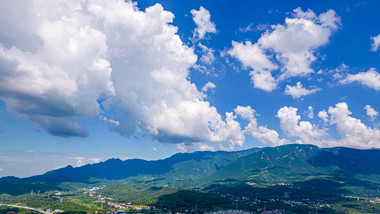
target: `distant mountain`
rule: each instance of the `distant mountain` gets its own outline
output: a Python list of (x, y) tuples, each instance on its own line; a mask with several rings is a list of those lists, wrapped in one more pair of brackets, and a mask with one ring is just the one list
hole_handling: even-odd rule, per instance
[(348, 172), (354, 173), (367, 174), (380, 174), (380, 150), (376, 149), (366, 150), (362, 150), (346, 148), (336, 148), (322, 149), (318, 154), (318, 155), (308, 160), (310, 164), (316, 167), (320, 167), (337, 166), (338, 168)]
[(320, 149), (316, 146), (310, 145), (299, 145), (295, 144), (293, 145), (287, 145), (276, 147), (268, 147), (254, 153), (241, 158), (225, 167), (220, 170), (212, 176), (215, 179), (223, 179), (230, 178), (244, 180), (248, 180), (252, 179), (256, 181), (266, 182), (273, 181), (271, 180), (280, 182), (285, 181), (292, 177), (299, 177), (299, 174), (321, 173), (320, 171), (307, 162), (312, 158), (316, 157), (320, 153)]
[(231, 178), (235, 179), (252, 180), (263, 182), (281, 182), (304, 179), (306, 177), (335, 177), (341, 175), (353, 174), (372, 175), (380, 175), (380, 150), (375, 149), (367, 150), (363, 150), (347, 148), (319, 148), (313, 145), (301, 145), (294, 144), (275, 147), (268, 147), (239, 159), (220, 170), (212, 176), (214, 179)]
[(119, 180), (134, 177), (146, 177), (160, 179), (172, 178), (176, 180), (187, 179), (199, 179), (210, 176), (223, 167), (235, 161), (239, 158), (256, 152), (261, 149), (255, 148), (247, 150), (232, 152), (225, 152), (221, 151), (217, 152), (209, 152), (179, 153), (174, 155), (169, 158), (161, 160), (150, 161), (139, 159), (122, 160), (118, 159), (110, 159), (106, 161), (94, 164), (90, 164), (75, 168), (70, 165), (64, 168), (50, 171), (42, 175), (33, 176), (28, 178), (24, 178), (25, 181), (73, 181), (86, 182), (90, 178)]
[[(238, 194), (244, 192), (245, 195), (250, 194), (255, 194), (263, 190), (258, 187), (268, 187), (273, 192), (279, 192), (275, 185), (295, 186), (305, 192), (301, 193), (293, 193), (305, 196), (312, 194), (319, 196), (326, 193), (338, 195), (359, 195), (365, 197), (380, 197), (380, 150), (375, 149), (365, 150), (346, 148), (321, 148), (311, 145), (299, 145), (295, 144), (276, 147), (270, 147), (260, 150), (253, 154), (242, 157), (230, 164), (222, 168), (211, 176), (207, 178), (209, 186), (207, 190), (213, 192), (221, 192)], [(224, 181), (219, 183), (215, 181)]]
[[(219, 194), (228, 194), (240, 197), (261, 197), (272, 198), (274, 194), (279, 197), (287, 192), (295, 199), (300, 200), (304, 198), (332, 198), (344, 195), (352, 195), (366, 197), (380, 197), (380, 150), (375, 149), (363, 150), (347, 148), (319, 148), (313, 145), (305, 145), (293, 144), (276, 147), (256, 148), (242, 151), (228, 152), (207, 152), (179, 153), (165, 159), (152, 161), (137, 159), (124, 160), (116, 159), (110, 159), (103, 162), (76, 167), (69, 166), (27, 178), (6, 177), (0, 178), (0, 192), (11, 194), (21, 194), (29, 192), (34, 188), (43, 191), (65, 189), (91, 184), (96, 185), (103, 184), (108, 186), (103, 193), (111, 196), (118, 195), (122, 188), (126, 197), (131, 190), (129, 185), (142, 185), (148, 187), (166, 188), (170, 187), (200, 188), (207, 192)], [(82, 182), (67, 184), (61, 185), (61, 182)], [(155, 192), (155, 188), (145, 192)]]
[(277, 183), (294, 184), (302, 186), (308, 186), (316, 184), (333, 184), (340, 187), (349, 188), (353, 191), (360, 191), (370, 194), (380, 192), (380, 150), (374, 149), (364, 150), (345, 148), (321, 148), (311, 145), (292, 144), (277, 147), (257, 148), (242, 151), (228, 152), (207, 152), (179, 153), (165, 159), (152, 161), (137, 159), (124, 160), (116, 159), (110, 159), (103, 162), (77, 167), (68, 166), (64, 168), (50, 171), (44, 174), (21, 179), (13, 177), (3, 177), (0, 181), (27, 181), (31, 182), (40, 181), (54, 182), (73, 181), (87, 183), (97, 179), (118, 180), (129, 183), (144, 183), (148, 184), (175, 187), (203, 187), (214, 184), (239, 183), (249, 182), (261, 185), (272, 185)]
[(23, 179), (13, 176), (5, 176), (7, 177), (2, 177), (0, 178), (0, 182), (3, 181), (19, 181)]

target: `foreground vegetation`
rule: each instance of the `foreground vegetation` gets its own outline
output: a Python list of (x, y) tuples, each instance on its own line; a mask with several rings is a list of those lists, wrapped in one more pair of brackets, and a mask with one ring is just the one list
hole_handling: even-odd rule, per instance
[[(233, 210), (238, 209), (253, 212), (260, 212), (272, 210), (289, 213), (306, 213), (310, 212), (327, 213), (380, 213), (380, 202), (373, 198), (360, 197), (355, 199), (341, 194), (348, 192), (334, 181), (319, 180), (317, 179), (291, 185), (282, 183), (275, 185), (258, 184), (253, 182), (243, 182), (233, 179), (227, 179), (200, 189), (171, 188), (160, 186), (155, 186), (144, 184), (111, 184), (107, 186), (100, 182), (96, 184), (70, 183), (48, 183), (42, 182), (34, 183), (24, 182), (14, 183), (0, 182), (1, 193), (0, 198), (0, 204), (16, 204), (45, 210), (49, 208), (63, 210), (67, 213), (75, 213), (88, 212), (93, 213), (97, 211), (103, 213), (114, 210), (124, 210), (132, 212), (164, 212), (201, 213), (218, 210)], [(17, 213), (30, 213), (30, 211), (10, 207), (0, 206), (0, 213), (6, 213), (11, 210)], [(30, 187), (39, 187), (31, 193)], [(9, 188), (8, 193), (3, 192)]]

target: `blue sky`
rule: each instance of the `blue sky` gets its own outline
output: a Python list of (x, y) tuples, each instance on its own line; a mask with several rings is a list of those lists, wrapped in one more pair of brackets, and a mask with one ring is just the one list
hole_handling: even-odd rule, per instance
[(237, 150), (260, 146), (274, 146), (292, 143), (314, 144), (323, 147), (344, 146), (362, 149), (380, 147), (380, 131), (378, 118), (380, 81), (380, 18), (378, 13), (380, 3), (376, 1), (257, 1), (119, 1), (98, 2), (90, 0), (76, 1), (30, 1), (23, 2), (3, 1), (0, 5), (0, 176), (14, 175), (23, 177), (38, 174), (70, 164), (75, 166), (102, 161), (114, 157), (124, 159), (133, 158), (158, 159), (167, 157), (175, 153), (202, 150)]

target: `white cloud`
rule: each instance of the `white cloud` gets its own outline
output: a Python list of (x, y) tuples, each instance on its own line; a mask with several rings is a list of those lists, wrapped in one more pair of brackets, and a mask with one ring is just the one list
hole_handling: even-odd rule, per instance
[(314, 110), (312, 106), (308, 106), (307, 112), (307, 116), (311, 119), (314, 118)]
[(197, 26), (197, 27), (194, 32), (194, 38), (197, 37), (200, 39), (202, 39), (205, 37), (206, 33), (216, 33), (216, 29), (215, 25), (211, 20), (211, 16), (209, 11), (203, 7), (201, 6), (199, 10), (198, 11), (194, 9), (190, 11), (193, 16), (193, 19)]
[(269, 146), (277, 146), (282, 145), (288, 143), (288, 141), (283, 139), (279, 139), (279, 134), (274, 130), (268, 129), (267, 127), (261, 126), (258, 127), (257, 122), (257, 120), (255, 116), (256, 114), (255, 110), (253, 109), (249, 106), (245, 107), (241, 106), (237, 106), (234, 110), (235, 114), (246, 120), (248, 120), (248, 124), (244, 129), (245, 132), (253, 137), (260, 142)]
[(70, 159), (76, 160), (75, 166), (78, 167), (85, 165), (85, 158), (83, 157), (71, 157)]
[[(320, 47), (328, 43), (330, 35), (340, 27), (340, 19), (336, 14), (334, 10), (330, 10), (317, 16), (313, 11), (309, 10), (305, 12), (300, 8), (296, 8), (293, 12), (292, 18), (286, 18), (284, 26), (280, 24), (271, 26), (273, 28), (263, 33), (257, 43), (253, 44), (246, 42), (246, 44), (233, 42), (233, 47), (230, 51), (230, 54), (240, 60), (245, 66), (254, 70), (250, 73), (255, 87), (268, 91), (274, 90), (278, 82), (296, 76), (305, 76), (315, 71), (309, 66), (317, 59), (313, 53)], [(272, 75), (271, 71), (279, 68), (281, 72), (275, 79)], [(277, 63), (273, 63), (275, 59)], [(271, 58), (274, 54), (274, 59)], [(269, 84), (271, 86), (264, 86)]]
[(253, 27), (253, 23), (250, 23), (248, 26), (244, 27), (239, 27), (239, 31), (242, 32), (248, 32), (253, 31), (255, 30), (251, 27)]
[(158, 153), (163, 153), (165, 151), (157, 149), (156, 147), (152, 147), (152, 150)]
[(0, 172), (3, 172), (4, 170), (1, 166), (0, 168)]
[[(86, 136), (88, 133), (79, 121), (83, 118), (97, 116), (108, 123), (113, 131), (129, 136), (138, 132), (151, 134), (158, 141), (175, 143), (186, 142), (228, 142), (231, 147), (244, 144), (244, 135), (231, 112), (223, 116), (218, 113), (217, 109), (204, 100), (204, 95), (189, 79), (189, 70), (197, 60), (194, 50), (183, 44), (177, 33), (177, 27), (170, 24), (174, 17), (173, 13), (164, 10), (159, 3), (140, 11), (132, 1), (112, 0), (107, 2), (91, 0), (79, 1), (30, 1), (31, 5), (27, 7), (14, 1), (9, 2), (1, 7), (0, 12), (2, 26), (7, 24), (2, 20), (15, 21), (9, 33), (1, 26), (0, 32), (3, 43), (0, 47), (0, 98), (6, 102), (7, 110), (29, 118), (37, 123), (52, 134), (64, 136)], [(202, 39), (207, 32), (216, 32), (214, 25), (210, 24), (208, 11), (201, 7), (200, 11), (193, 11), (194, 19), (198, 26), (197, 35)], [(109, 112), (111, 120), (102, 116), (103, 112)], [(21, 40), (11, 39), (19, 35), (23, 36)], [(105, 100), (101, 109), (98, 100)], [(9, 13), (5, 11), (24, 11), (15, 13)]]
[(328, 112), (331, 116), (330, 123), (336, 125), (337, 130), (341, 136), (341, 140), (333, 140), (330, 142), (330, 146), (344, 146), (358, 148), (370, 148), (374, 147), (378, 148), (380, 145), (380, 130), (375, 128), (371, 128), (362, 123), (359, 119), (351, 117), (351, 112), (349, 111), (347, 103), (343, 102), (335, 105), (335, 107), (330, 107)]
[[(114, 119), (120, 122), (120, 126), (113, 128), (117, 132), (127, 135), (133, 134), (136, 128), (145, 130), (159, 141), (176, 143), (185, 142), (223, 142), (227, 141), (234, 145), (242, 145), (244, 137), (240, 130), (240, 125), (226, 114), (225, 120), (209, 102), (203, 100), (204, 96), (188, 78), (190, 67), (196, 62), (197, 58), (192, 49), (184, 45), (177, 34), (177, 28), (169, 24), (175, 16), (168, 11), (164, 11), (161, 5), (157, 4), (151, 7), (147, 8), (145, 12), (138, 11), (132, 4), (124, 3), (120, 5), (113, 5), (108, 2), (98, 8), (94, 6), (94, 13), (104, 20), (106, 32), (112, 42), (110, 45), (111, 63), (113, 71), (112, 78), (116, 93), (116, 96), (110, 98), (104, 103), (107, 108), (115, 108), (117, 113)], [(141, 25), (146, 26), (141, 29)]]
[(99, 118), (109, 125), (114, 126), (119, 126), (120, 124), (120, 122), (112, 119), (107, 118), (103, 116), (100, 116)]
[(89, 158), (88, 160), (92, 162), (93, 163), (99, 163), (101, 160), (101, 158)]
[(323, 110), (318, 113), (318, 117), (321, 118), (326, 124), (329, 120), (328, 117), (328, 113), (324, 110)]
[(310, 89), (303, 88), (302, 84), (299, 82), (297, 82), (296, 86), (294, 86), (286, 85), (285, 94), (292, 96), (293, 99), (298, 99), (303, 96), (309, 95), (315, 93), (320, 90), (322, 90), (318, 88)]
[(340, 81), (341, 84), (345, 84), (355, 82), (359, 82), (359, 83), (368, 87), (376, 90), (376, 91), (380, 90), (380, 74), (374, 69), (376, 68), (371, 68), (366, 72), (360, 72), (354, 75), (350, 74), (344, 79)]
[(379, 48), (380, 44), (380, 33), (379, 35), (371, 37), (370, 39), (372, 40), (371, 49), (372, 52), (376, 52)]
[(212, 146), (202, 143), (195, 143), (194, 146), (197, 146), (199, 151), (215, 151), (215, 148)]
[(285, 135), (289, 137), (295, 137), (300, 138), (295, 142), (303, 144), (313, 144), (318, 146), (322, 146), (323, 140), (327, 135), (324, 130), (318, 128), (317, 126), (313, 125), (308, 121), (300, 121), (301, 117), (297, 113), (297, 108), (291, 107), (286, 107), (286, 106), (278, 110), (276, 117), (280, 118), (280, 126)]
[(200, 47), (202, 51), (203, 54), (202, 55), (200, 59), (200, 61), (206, 64), (210, 65), (214, 62), (215, 58), (214, 53), (213, 55), (214, 50), (212, 48), (208, 48), (208, 47), (200, 43), (198, 43), (198, 47)]
[(284, 79), (296, 76), (303, 76), (314, 72), (310, 67), (311, 63), (315, 61), (314, 51), (321, 46), (327, 44), (333, 31), (337, 30), (340, 23), (340, 19), (336, 14), (334, 10), (330, 10), (317, 16), (313, 11), (309, 10), (305, 12), (300, 8), (298, 8), (293, 11), (293, 18), (285, 18), (285, 24), (280, 26), (280, 24), (272, 26), (273, 31), (268, 31), (262, 35), (258, 42), (262, 48), (273, 50), (277, 55), (277, 57), (283, 66), (282, 69), (282, 73), (278, 79)]
[[(87, 136), (87, 132), (79, 122), (80, 118), (99, 114), (99, 106), (97, 99), (103, 97), (113, 95), (114, 91), (110, 75), (112, 70), (107, 55), (106, 35), (98, 29), (84, 17), (83, 12), (70, 10), (81, 6), (78, 2), (62, 2), (62, 9), (58, 10), (57, 2), (39, 2), (26, 2), (32, 4), (27, 7), (16, 2), (9, 2), (0, 8), (1, 20), (24, 20), (25, 22), (14, 21), (11, 32), (4, 32), (3, 23), (0, 32), (1, 38), (5, 38), (0, 45), (0, 98), (7, 103), (7, 110), (29, 118), (52, 134), (66, 136)], [(9, 37), (14, 36), (18, 38), (21, 34), (24, 38), (17, 40)], [(3, 11), (16, 11), (20, 9), (19, 12), (9, 14)], [(14, 35), (14, 33), (20, 33), (20, 35)], [(67, 13), (71, 15), (66, 17)]]
[(369, 119), (373, 120), (371, 121), (375, 120), (379, 113), (373, 108), (369, 105), (366, 105), (364, 108), (366, 111), (367, 116), (371, 118)]
[(244, 67), (253, 69), (250, 74), (254, 87), (261, 89), (265, 91), (273, 91), (277, 86), (277, 82), (273, 77), (270, 71), (276, 69), (277, 65), (273, 64), (268, 56), (264, 52), (257, 44), (253, 44), (249, 41), (244, 44), (242, 43), (238, 43), (233, 41), (232, 44), (233, 48), (229, 52), (230, 55), (234, 57), (239, 59), (242, 63)]
[(340, 65), (335, 69), (329, 71), (332, 75), (333, 79), (337, 80), (341, 80), (342, 79), (346, 76), (347, 76), (347, 73), (349, 69), (349, 66), (343, 63)]
[(207, 82), (201, 90), (203, 92), (207, 92), (210, 88), (211, 90), (216, 88), (216, 85), (213, 83), (209, 81), (210, 82)]

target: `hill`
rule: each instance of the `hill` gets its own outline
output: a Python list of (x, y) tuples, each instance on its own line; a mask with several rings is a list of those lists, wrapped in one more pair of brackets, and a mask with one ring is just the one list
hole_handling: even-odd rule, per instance
[(89, 182), (90, 178), (114, 180), (128, 179), (134, 182), (144, 182), (175, 183), (188, 180), (196, 180), (208, 177), (225, 166), (235, 161), (239, 158), (256, 152), (261, 149), (253, 148), (248, 150), (229, 152), (220, 151), (216, 152), (209, 152), (179, 153), (165, 159), (160, 160), (150, 161), (139, 159), (122, 160), (118, 159), (110, 159), (106, 161), (94, 164), (90, 164), (75, 168), (70, 165), (64, 168), (50, 171), (44, 174), (22, 179), (24, 181), (56, 181), (63, 182), (67, 181), (74, 182)]

